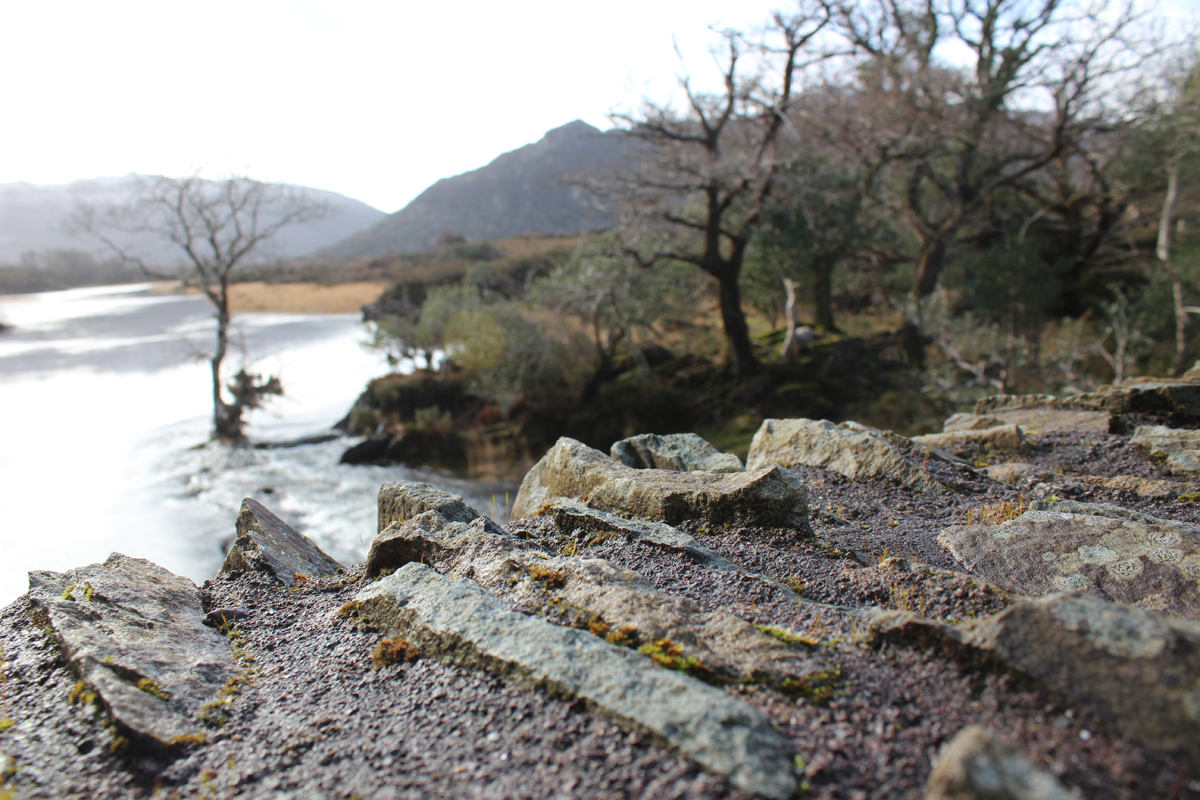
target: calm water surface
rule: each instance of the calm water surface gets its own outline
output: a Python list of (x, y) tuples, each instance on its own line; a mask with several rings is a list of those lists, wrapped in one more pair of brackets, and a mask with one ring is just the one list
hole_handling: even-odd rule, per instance
[[(234, 533), (234, 521), (243, 497), (254, 496), (347, 565), (362, 559), (375, 531), (375, 495), (381, 482), (402, 479), (426, 480), (463, 495), (484, 512), (513, 485), (468, 482), (406, 467), (350, 467), (336, 463), (349, 440), (273, 450), (238, 449), (207, 443), (211, 413), (208, 363), (215, 327), (207, 301), (203, 297), (154, 293), (149, 284), (85, 289), (0, 298), (0, 321), (14, 327), (0, 335), (0, 605), (6, 605), (26, 590), (29, 569), (62, 570), (102, 560), (115, 551), (148, 559), (199, 583), (214, 574)], [(248, 357), (251, 370), (280, 374), (286, 394), (249, 415), (249, 434), (257, 440), (287, 440), (325, 431), (346, 413), (368, 379), (388, 371), (381, 355), (360, 346), (365, 334), (357, 315), (246, 314), (235, 316), (231, 338)], [(241, 363), (236, 353), (226, 362), (231, 375)]]

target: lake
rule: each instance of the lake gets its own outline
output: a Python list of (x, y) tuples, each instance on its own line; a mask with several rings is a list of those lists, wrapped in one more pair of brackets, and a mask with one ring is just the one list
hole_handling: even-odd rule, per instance
[[(461, 480), (423, 468), (338, 465), (337, 461), (352, 439), (277, 449), (236, 448), (208, 442), (212, 409), (208, 359), (215, 336), (215, 323), (205, 297), (161, 292), (151, 283), (0, 297), (0, 321), (13, 327), (0, 334), (0, 410), (4, 418), (0, 468), (0, 606), (26, 592), (28, 570), (62, 570), (103, 560), (113, 551), (151, 560), (198, 583), (214, 575), (232, 538), (238, 509), (244, 496), (258, 499), (344, 564), (362, 561), (375, 533), (376, 496), (380, 483), (393, 480), (423, 480), (460, 494), (482, 512), (503, 515), (505, 490), (515, 495), (515, 485)], [(243, 314), (234, 315), (230, 339), (237, 349), (226, 361), (228, 376), (237, 372), (244, 351), (250, 371), (280, 375), (286, 394), (247, 414), (247, 433), (255, 440), (286, 441), (324, 432), (344, 416), (369, 379), (390, 371), (382, 355), (361, 345), (367, 337), (358, 314)]]

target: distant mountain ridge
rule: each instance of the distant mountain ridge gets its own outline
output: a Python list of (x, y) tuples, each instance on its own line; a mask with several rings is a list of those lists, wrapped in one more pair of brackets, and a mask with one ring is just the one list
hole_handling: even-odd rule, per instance
[[(144, 176), (131, 174), (127, 176), (77, 180), (67, 184), (42, 186), (24, 182), (0, 184), (0, 265), (17, 264), (23, 253), (61, 249), (74, 249), (106, 255), (103, 246), (88, 236), (68, 233), (63, 226), (78, 203), (127, 203)], [(274, 258), (291, 258), (301, 256), (338, 241), (379, 221), (386, 213), (357, 200), (333, 192), (302, 187), (315, 200), (329, 204), (335, 213), (328, 218), (308, 224), (286, 227), (270, 241), (262, 254)], [(181, 256), (176, 248), (152, 236), (147, 236), (132, 242), (138, 253), (149, 263), (166, 266), (178, 262)]]
[(433, 245), (440, 232), (453, 231), (471, 239), (497, 239), (526, 233), (569, 234), (613, 225), (613, 214), (596, 207), (584, 189), (564, 182), (563, 175), (590, 171), (620, 162), (627, 150), (627, 141), (616, 131), (602, 132), (578, 119), (546, 133), (540, 141), (503, 154), (479, 169), (437, 181), (402, 209), (349, 238), (318, 251), (317, 255), (338, 256), (378, 256), (393, 252), (421, 251)]

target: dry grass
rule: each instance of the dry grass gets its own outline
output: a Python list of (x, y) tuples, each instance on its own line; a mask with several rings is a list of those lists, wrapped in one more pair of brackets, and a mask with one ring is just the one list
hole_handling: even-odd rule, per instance
[(1021, 516), (1029, 508), (1029, 504), (1023, 497), (1016, 500), (1003, 500), (993, 503), (984, 503), (977, 508), (967, 508), (963, 525), (998, 525)]
[[(302, 283), (268, 283), (256, 281), (236, 284), (230, 287), (230, 310), (235, 313), (249, 312), (302, 313), (322, 314), (359, 313), (363, 305), (376, 301), (389, 284), (381, 281), (366, 281), (327, 285), (308, 282)], [(200, 289), (187, 289), (187, 293), (198, 293)]]

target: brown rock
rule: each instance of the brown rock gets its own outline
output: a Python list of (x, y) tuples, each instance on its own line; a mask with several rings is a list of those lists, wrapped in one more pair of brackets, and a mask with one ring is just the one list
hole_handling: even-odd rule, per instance
[(911, 441), (923, 446), (945, 450), (959, 456), (981, 449), (988, 452), (1016, 453), (1026, 449), (1027, 443), (1023, 430), (1017, 425), (1005, 424), (998, 426), (981, 429), (960, 430), (914, 437)]

